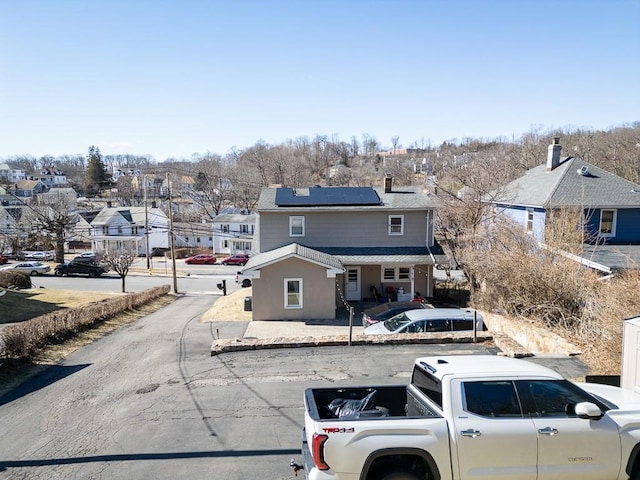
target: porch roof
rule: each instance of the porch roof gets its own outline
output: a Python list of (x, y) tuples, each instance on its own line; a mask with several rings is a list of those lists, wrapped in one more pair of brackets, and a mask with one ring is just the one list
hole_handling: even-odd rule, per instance
[(445, 262), (447, 258), (439, 244), (432, 247), (340, 247), (314, 247), (318, 250), (337, 258), (345, 265), (369, 265), (392, 264), (425, 264), (430, 265)]

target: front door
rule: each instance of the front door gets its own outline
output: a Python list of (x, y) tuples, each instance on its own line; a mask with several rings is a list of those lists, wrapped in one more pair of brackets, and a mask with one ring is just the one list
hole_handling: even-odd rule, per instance
[(345, 297), (347, 301), (361, 301), (361, 281), (360, 276), (361, 272), (360, 267), (347, 267), (346, 274)]

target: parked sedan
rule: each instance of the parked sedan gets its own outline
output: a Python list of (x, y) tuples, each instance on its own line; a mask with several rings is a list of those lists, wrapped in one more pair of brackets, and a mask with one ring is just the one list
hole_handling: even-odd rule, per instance
[(42, 263), (33, 261), (34, 262), (21, 262), (2, 268), (2, 270), (18, 270), (26, 272), (30, 275), (39, 275), (47, 273), (51, 270), (50, 266)]
[(41, 260), (39, 261), (46, 260), (53, 260), (54, 256), (52, 252), (36, 251), (32, 252), (25, 252), (25, 259), (34, 260)]
[(244, 266), (249, 260), (249, 255), (247, 254), (235, 254), (222, 260), (222, 264), (227, 265), (239, 265)]
[(194, 256), (186, 258), (185, 261), (186, 264), (205, 264), (212, 265), (216, 263), (216, 257), (212, 255), (208, 254), (199, 254)]
[(8, 257), (4, 256), (5, 255), (0, 255), (0, 265), (9, 263), (8, 262)]
[(366, 310), (362, 313), (362, 323), (365, 328), (378, 322), (386, 320), (396, 315), (409, 310), (430, 308), (430, 305), (421, 302), (405, 301), (400, 302), (392, 302), (384, 303)]
[(474, 317), (476, 320), (476, 328), (478, 332), (484, 330), (484, 325), (482, 317), (479, 313), (469, 309), (447, 308), (431, 308), (433, 309), (412, 310), (406, 311), (390, 318), (388, 320), (379, 322), (364, 329), (364, 334), (387, 334), (410, 333), (440, 332), (463, 331), (469, 331), (474, 329)]

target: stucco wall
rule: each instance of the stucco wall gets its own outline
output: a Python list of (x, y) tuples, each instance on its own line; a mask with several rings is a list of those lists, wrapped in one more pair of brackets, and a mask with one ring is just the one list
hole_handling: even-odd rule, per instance
[[(253, 278), (252, 300), (253, 320), (297, 320), (320, 319), (335, 319), (335, 278), (327, 278), (326, 268), (297, 258), (289, 258), (275, 264), (261, 268), (260, 278)], [(284, 308), (284, 301), (285, 289), (284, 282), (285, 278), (293, 279), (298, 278), (303, 279), (302, 288), (302, 308)]]

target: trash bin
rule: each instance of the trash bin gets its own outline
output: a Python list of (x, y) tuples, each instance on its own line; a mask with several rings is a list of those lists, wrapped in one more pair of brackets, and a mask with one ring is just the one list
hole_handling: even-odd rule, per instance
[(252, 297), (250, 296), (248, 296), (244, 298), (244, 311), (252, 311)]

